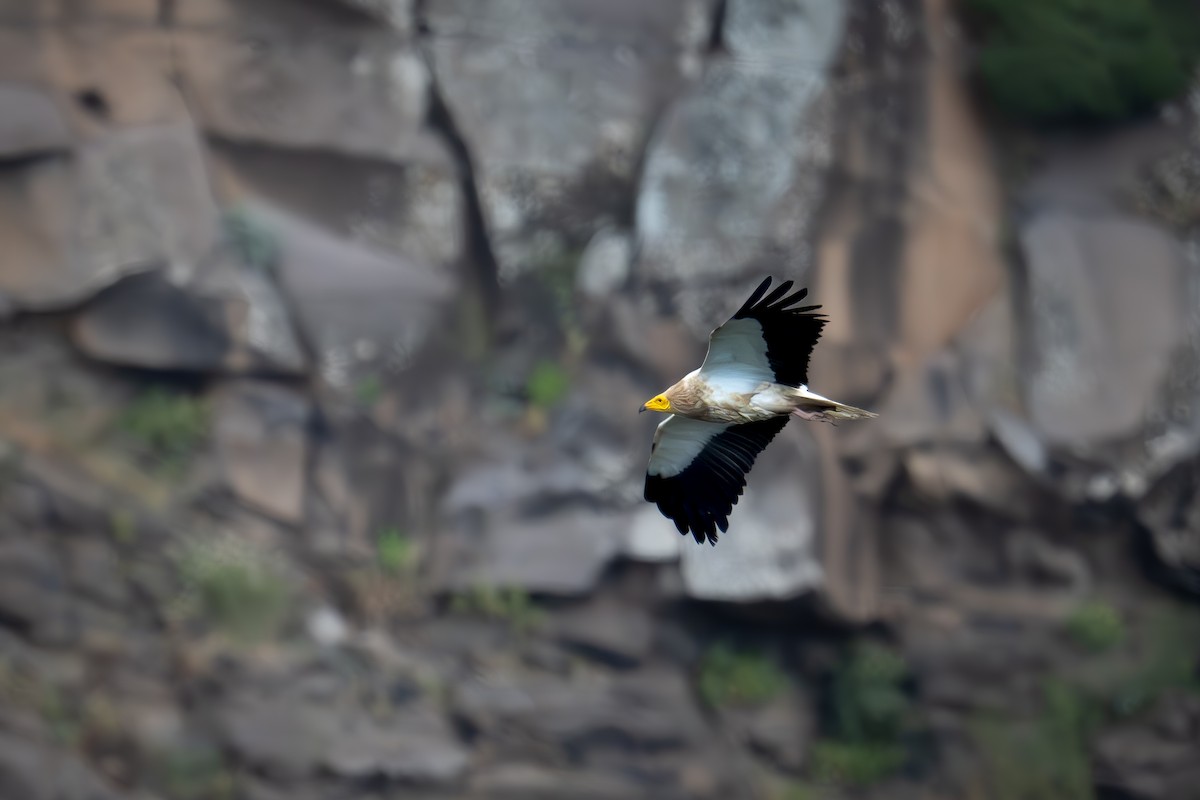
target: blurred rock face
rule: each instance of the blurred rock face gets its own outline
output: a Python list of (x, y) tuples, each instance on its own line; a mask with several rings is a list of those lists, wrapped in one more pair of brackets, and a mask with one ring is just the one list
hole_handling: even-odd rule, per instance
[[(1061, 732), (1070, 703), (1033, 689), (1079, 673), (1112, 694), (1105, 732), (1050, 760), (1094, 767), (1094, 781), (1116, 792), (1169, 800), (1195, 784), (1188, 759), (1200, 733), (1187, 693), (1196, 658), (1192, 628), (1157, 623), (1165, 599), (1142, 573), (1195, 597), (1200, 571), (1200, 215), (1200, 106), (1089, 137), (989, 132), (964, 80), (964, 36), (944, 0), (613, 0), (0, 0), (0, 797), (198, 797), (675, 798), (804, 796), (813, 780), (879, 797), (972, 796), (997, 782), (986, 753), (1024, 763), (1012, 733)], [(795, 424), (764, 453), (717, 549), (696, 547), (640, 497), (652, 423), (632, 409), (699, 363), (707, 335), (766, 273), (808, 285), (831, 319), (810, 371), (818, 391), (882, 412), (877, 422), (837, 427)], [(1125, 631), (1135, 672), (1112, 688), (1098, 646)], [(887, 629), (893, 649), (847, 646), (865, 625)]]

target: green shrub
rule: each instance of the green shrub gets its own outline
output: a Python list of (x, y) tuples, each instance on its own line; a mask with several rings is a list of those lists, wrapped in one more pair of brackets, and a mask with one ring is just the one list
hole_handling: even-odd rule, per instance
[(903, 690), (902, 684), (907, 674), (907, 668), (902, 658), (887, 648), (871, 643), (860, 643), (853, 648), (834, 677), (832, 698), (836, 733), (839, 738), (851, 741), (894, 741), (900, 736), (910, 705), (910, 700)]
[(1093, 796), (1088, 745), (1088, 739), (1102, 718), (1101, 709), (1081, 690), (1061, 682), (1051, 682), (1045, 686), (1042, 715), (1029, 723), (991, 720), (975, 722), (974, 737), (983, 760), (989, 799), (994, 800), (1091, 800)]
[(188, 593), (186, 600), (192, 610), (238, 643), (251, 643), (268, 640), (279, 634), (285, 621), (292, 597), (291, 587), (285, 575), (270, 555), (254, 545), (232, 536), (189, 541), (178, 555), (178, 565), (184, 586)]
[(402, 535), (397, 528), (386, 528), (379, 536), (376, 545), (378, 565), (383, 572), (394, 577), (411, 574), (416, 567), (418, 554), (418, 550), (411, 539)]
[(1170, 610), (1157, 613), (1146, 627), (1146, 652), (1137, 665), (1120, 679), (1111, 694), (1113, 711), (1119, 716), (1128, 716), (1137, 713), (1154, 704), (1165, 691), (1176, 689), (1188, 689), (1200, 692), (1200, 621), (1194, 616), (1181, 611)]
[(1200, 49), (1200, 12), (1190, 0), (965, 0), (966, 13), (984, 38), (977, 69), (987, 92), (1001, 110), (1021, 120), (1038, 123), (1113, 121), (1135, 115), (1183, 92), (1189, 84)]
[(164, 795), (172, 800), (232, 800), (236, 795), (236, 784), (232, 773), (219, 750), (210, 746), (188, 745), (160, 753), (157, 763), (151, 765), (152, 781), (159, 785)]
[(540, 623), (542, 616), (529, 594), (519, 587), (502, 587), (487, 585), (478, 585), (454, 595), (450, 607), (452, 612), (462, 614), (471, 614), (507, 622), (515, 630), (520, 633), (526, 632)]
[(237, 206), (226, 211), (223, 215), (222, 221), (226, 239), (240, 260), (247, 266), (253, 269), (265, 271), (273, 270), (277, 266), (281, 256), (281, 247), (276, 232), (259, 218), (250, 210), (242, 206)]
[(570, 388), (570, 378), (566, 370), (557, 363), (549, 361), (542, 361), (535, 366), (527, 381), (526, 391), (530, 404), (541, 409), (548, 409), (554, 407), (564, 399)]
[(1094, 653), (1100, 653), (1111, 649), (1122, 642), (1125, 634), (1123, 622), (1114, 608), (1107, 604), (1099, 601), (1093, 601), (1080, 606), (1066, 619), (1065, 626), (1068, 634), (1076, 644)]
[(787, 678), (773, 660), (758, 652), (738, 650), (726, 643), (720, 643), (710, 648), (701, 662), (699, 677), (699, 689), (701, 697), (710, 707), (715, 708), (731, 705), (760, 705), (780, 695), (787, 688)]
[(830, 698), (832, 715), (830, 736), (824, 737), (813, 746), (812, 774), (820, 780), (855, 785), (865, 785), (879, 781), (903, 765), (907, 755), (901, 741), (912, 704), (903, 687), (908, 670), (903, 658), (886, 648), (874, 643), (860, 642), (849, 650), (833, 677)]
[(826, 740), (815, 742), (812, 753), (811, 771), (814, 778), (820, 781), (858, 786), (870, 785), (879, 781), (891, 774), (903, 765), (906, 757), (904, 749), (899, 744), (859, 741)]
[(118, 423), (120, 429), (136, 443), (143, 456), (155, 462), (164, 470), (178, 470), (195, 452), (208, 435), (210, 414), (208, 404), (202, 399), (156, 387), (140, 393), (121, 414)]

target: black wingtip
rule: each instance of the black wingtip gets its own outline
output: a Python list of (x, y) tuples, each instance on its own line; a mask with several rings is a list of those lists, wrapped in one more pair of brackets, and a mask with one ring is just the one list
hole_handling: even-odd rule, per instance
[(767, 276), (751, 294), (749, 298), (745, 301), (737, 313), (742, 314), (750, 310), (763, 296), (771, 284), (773, 280), (771, 276)]

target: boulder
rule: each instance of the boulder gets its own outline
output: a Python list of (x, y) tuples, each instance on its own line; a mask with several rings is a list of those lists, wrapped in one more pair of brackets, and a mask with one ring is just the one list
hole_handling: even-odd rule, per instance
[(214, 436), (217, 452), (225, 475), (234, 493), (240, 500), (278, 520), (296, 525), (304, 519), (308, 449), (309, 403), (305, 396), (291, 388), (259, 381), (245, 381), (224, 386), (216, 398)]
[(568, 611), (555, 617), (554, 628), (556, 637), (565, 644), (601, 661), (619, 667), (634, 667), (646, 658), (653, 643), (654, 625), (650, 615), (639, 606), (601, 602)]
[(275, 692), (232, 695), (217, 710), (217, 726), (228, 748), (255, 768), (278, 779), (293, 779), (325, 772), (350, 781), (380, 779), (412, 783), (441, 784), (457, 780), (466, 772), (467, 753), (457, 742), (444, 717), (431, 708), (419, 703), (398, 709), (381, 718), (351, 704), (327, 705), (294, 686)]
[(1176, 696), (1156, 709), (1149, 720), (1123, 724), (1100, 734), (1094, 748), (1095, 783), (1107, 792), (1152, 800), (1164, 800), (1193, 796), (1200, 785), (1200, 767), (1194, 756), (1200, 746), (1200, 704), (1194, 696)]
[(425, 5), (425, 19), (432, 33), (428, 44), (437, 88), (468, 151), (489, 239), (503, 279), (565, 261), (573, 262), (594, 233), (608, 224), (627, 221), (642, 148), (663, 106), (673, 97), (694, 68), (708, 29), (708, 0), (664, 0), (650, 4), (623, 0), (605, 4), (602, 13), (584, 0), (434, 0)]
[(247, 206), (270, 205), (353, 243), (428, 265), (438, 271), (451, 273), (466, 250), (465, 205), (458, 166), (440, 140), (425, 131), (406, 146), (410, 149), (404, 158), (386, 161), (351, 156), (344, 153), (218, 143), (213, 150), (218, 175), (231, 196), (240, 198)]
[[(682, 571), (687, 594), (694, 599), (744, 603), (792, 599), (823, 585), (823, 572), (816, 545), (823, 533), (821, 489), (818, 483), (806, 477), (818, 475), (817, 458), (812, 442), (794, 429), (785, 429), (759, 457), (750, 475), (745, 493), (730, 515), (729, 531), (721, 536), (717, 548), (697, 544), (689, 537), (681, 537)], [(671, 521), (661, 517), (661, 525), (674, 531)]]
[(410, 156), (421, 137), (421, 128), (427, 109), (430, 78), (424, 63), (415, 48), (384, 27), (345, 28), (327, 25), (285, 34), (275, 27), (254, 38), (222, 33), (186, 32), (177, 36), (181, 70), (201, 127), (208, 133), (230, 140), (289, 148), (326, 150), (351, 155), (402, 160)]
[[(1021, 372), (1030, 423), (1052, 455), (1077, 467), (1062, 486), (1072, 496), (1104, 500), (1118, 493), (1135, 498), (1144, 493), (1153, 480), (1181, 460), (1200, 452), (1200, 319), (1194, 311), (1200, 304), (1200, 282), (1187, 262), (1182, 245), (1163, 228), (1116, 212), (1085, 214), (1058, 209), (1037, 214), (1023, 227), (1021, 238), (1028, 267), (1028, 288), (1025, 298), (1027, 343)], [(1128, 269), (1128, 263), (1140, 264), (1135, 274)]]
[(670, 671), (640, 672), (610, 680), (601, 678), (581, 683), (539, 676), (535, 679), (509, 675), (491, 676), (487, 681), (474, 679), (456, 688), (454, 703), (457, 715), (487, 736), (505, 732), (581, 752), (614, 740), (629, 748), (666, 749), (684, 748), (704, 741), (706, 726), (692, 700), (691, 691), (681, 676)]
[(585, 595), (596, 587), (606, 566), (615, 558), (627, 518), (624, 514), (597, 511), (585, 506), (574, 506), (534, 516), (502, 510), (486, 516), (483, 530), (478, 537), (469, 534), (466, 523), (459, 526), (458, 545), (460, 555), (443, 582), (445, 589), (460, 590), (478, 586), (515, 587), (531, 592), (565, 596)]
[(71, 148), (72, 138), (65, 117), (51, 94), (37, 87), (18, 83), (0, 82), (0, 160), (63, 152)]
[(296, 216), (261, 204), (248, 204), (243, 213), (257, 226), (268, 232), (278, 247), (277, 280), (307, 341), (315, 351), (322, 377), (336, 387), (347, 388), (361, 375), (399, 370), (410, 364), (444, 318), (455, 284), (454, 279), (420, 262), (349, 241)]
[(61, 308), (75, 304), (127, 273), (165, 265), (186, 275), (214, 248), (218, 231), (218, 215), (207, 180), (201, 144), (190, 126), (158, 126), (118, 131), (83, 144), (70, 160), (55, 158), (24, 162), (0, 178), (0, 207), (11, 209), (0, 217), (0, 241), (6, 242), (0, 260), (0, 296), (18, 307), (37, 310)]
[(1176, 467), (1149, 490), (1138, 506), (1138, 518), (1148, 531), (1154, 551), (1174, 581), (1179, 585), (1200, 594), (1200, 460), (1194, 459)]
[(21, 737), (0, 732), (0, 796), (30, 800), (119, 800), (122, 796), (89, 768), (74, 754), (56, 751)]
[(36, 643), (48, 646), (61, 646), (74, 643), (78, 633), (71, 595), (63, 568), (46, 542), (39, 538), (28, 537), (21, 539), (0, 539), (0, 619), (23, 632)]
[(669, 109), (648, 147), (637, 199), (638, 270), (644, 275), (673, 280), (738, 276), (767, 262), (794, 278), (803, 274), (812, 259), (805, 246), (809, 220), (820, 203), (814, 180), (827, 163), (830, 119), (817, 101), (825, 87), (828, 68), (839, 47), (845, 14), (843, 4), (814, 0), (768, 3), (730, 1), (727, 5), (723, 35), (730, 57), (711, 61), (700, 81)]

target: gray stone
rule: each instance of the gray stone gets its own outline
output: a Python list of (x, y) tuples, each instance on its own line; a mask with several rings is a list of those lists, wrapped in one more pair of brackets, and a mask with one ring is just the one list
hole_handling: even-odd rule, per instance
[(104, 22), (127, 23), (155, 23), (158, 17), (158, 3), (154, 0), (73, 0), (67, 4), (59, 0), (0, 0), (0, 24), (74, 24)]
[(345, 5), (361, 11), (386, 23), (399, 33), (410, 34), (413, 29), (413, 16), (415, 0), (338, 0)]
[(486, 734), (511, 731), (562, 747), (587, 749), (614, 737), (633, 748), (681, 748), (704, 741), (705, 725), (693, 703), (689, 687), (679, 674), (652, 670), (610, 680), (601, 677), (580, 683), (540, 676), (535, 680), (502, 676), (460, 684), (455, 694), (456, 712)]
[(611, 603), (596, 603), (555, 616), (554, 629), (559, 640), (601, 660), (622, 667), (636, 666), (646, 658), (653, 643), (654, 630), (652, 620), (645, 610), (637, 606)]
[[(1057, 211), (1038, 214), (1021, 232), (1029, 271), (1026, 330), (1029, 338), (1021, 376), (1031, 424), (1054, 457), (1074, 462), (1077, 468), (1058, 484), (1071, 496), (1105, 500), (1119, 493), (1136, 498), (1174, 464), (1200, 451), (1200, 278), (1194, 266), (1200, 250), (1184, 247), (1166, 231), (1145, 222), (1113, 212), (1087, 215)], [(1128, 270), (1130, 262), (1139, 264), (1137, 272)]]
[(633, 258), (633, 243), (629, 234), (614, 229), (606, 228), (597, 232), (588, 243), (578, 264), (577, 285), (582, 293), (595, 299), (612, 295), (623, 286), (629, 275)]
[(672, 798), (681, 795), (671, 787), (664, 786), (661, 779), (651, 788), (629, 776), (615, 773), (609, 769), (571, 770), (528, 763), (506, 763), (482, 770), (472, 778), (471, 785), (473, 790), (489, 800), (559, 800), (568, 796), (576, 800), (626, 800), (643, 797)]
[(77, 632), (72, 615), (71, 602), (65, 574), (53, 553), (39, 539), (29, 538), (22, 540), (11, 540), (0, 542), (0, 618), (25, 631), (36, 642), (46, 645), (62, 645), (74, 641)]
[(807, 763), (809, 750), (814, 740), (817, 718), (812, 703), (806, 694), (791, 691), (757, 708), (727, 709), (722, 711), (723, 723), (751, 748), (784, 770), (795, 772), (802, 770)]
[(0, 733), (0, 796), (25, 800), (120, 800), (121, 795), (96, 775), (74, 754), (54, 751), (17, 737)]
[(628, 215), (629, 198), (645, 140), (663, 105), (673, 96), (694, 66), (707, 31), (706, 0), (663, 0), (651, 4), (622, 0), (598, 7), (583, 0), (436, 0), (427, 4), (426, 15), (433, 34), (430, 46), (437, 85), (470, 152), (484, 218), (503, 279), (574, 258), (596, 231)]
[(344, 719), (322, 760), (322, 765), (335, 775), (352, 779), (379, 777), (411, 783), (440, 784), (458, 780), (465, 774), (468, 764), (468, 753), (455, 739), (443, 715), (430, 708), (407, 708), (395, 719), (383, 723), (362, 715)]
[(650, 563), (671, 563), (679, 560), (682, 546), (687, 543), (678, 535), (676, 530), (662, 515), (655, 506), (646, 505), (635, 511), (628, 528), (622, 554), (633, 560)]
[(168, 266), (185, 275), (214, 247), (217, 235), (217, 213), (207, 180), (200, 142), (191, 128), (184, 126), (158, 126), (121, 131), (91, 140), (80, 148), (71, 161), (55, 159), (30, 162), (8, 171), (0, 182), (0, 206), (10, 210), (0, 216), (0, 240), (6, 243), (0, 264), (0, 294), (16, 306), (36, 310), (58, 308), (74, 304), (127, 273), (153, 266)]
[(70, 148), (72, 139), (65, 118), (50, 94), (32, 86), (0, 82), (0, 159), (4, 159), (61, 152)]
[(347, 241), (289, 214), (257, 204), (244, 211), (266, 229), (271, 230), (279, 243), (280, 259), (278, 270), (280, 287), (292, 303), (296, 319), (317, 352), (322, 377), (336, 387), (347, 388), (356, 374), (401, 370), (411, 363), (435, 326), (443, 320), (454, 286), (453, 278), (419, 263)]
[(100, 292), (75, 319), (71, 328), (72, 342), (85, 354), (98, 360), (121, 365), (157, 369), (200, 371), (218, 371), (227, 364), (234, 346), (227, 328), (223, 305), (218, 300), (195, 295), (170, 280), (158, 269), (126, 277)]
[(416, 48), (384, 29), (348, 30), (323, 25), (319, 36), (301, 29), (283, 36), (273, 32), (249, 38), (217, 34), (187, 33), (177, 37), (181, 65), (201, 126), (208, 132), (232, 140), (286, 147), (329, 150), (347, 154), (402, 160), (412, 155), (427, 110), (430, 76)]
[[(1125, 723), (1100, 734), (1094, 748), (1094, 767), (1096, 784), (1108, 791), (1149, 800), (1169, 800), (1195, 797), (1200, 781), (1200, 764), (1196, 763), (1195, 754), (1200, 746), (1200, 704), (1193, 698), (1171, 693), (1149, 720)], [(1177, 716), (1182, 725), (1164, 725), (1169, 715)]]
[(250, 506), (284, 522), (298, 524), (304, 519), (308, 443), (309, 403), (303, 395), (289, 388), (265, 382), (244, 381), (225, 386), (216, 398), (214, 439), (223, 470), (236, 496)]
[(1138, 518), (1148, 530), (1156, 554), (1180, 585), (1200, 594), (1200, 464), (1193, 461), (1178, 466), (1155, 484), (1140, 502), (1138, 508)]
[(517, 587), (533, 592), (567, 596), (585, 594), (595, 587), (604, 569), (617, 554), (620, 534), (626, 523), (625, 515), (600, 512), (579, 506), (534, 517), (527, 517), (501, 512), (487, 519), (481, 541), (472, 541), (463, 550), (445, 582), (447, 589), (462, 589), (478, 586)]
[[(1030, 330), (1036, 356), (1026, 377), (1027, 397), (1033, 421), (1052, 444), (1085, 445), (1101, 439), (1136, 433), (1143, 424), (1168, 368), (1170, 351), (1181, 338), (1186, 315), (1190, 310), (1182, 279), (1183, 251), (1169, 234), (1143, 222), (1115, 215), (1097, 218), (1058, 213), (1038, 215), (1022, 232), (1022, 241), (1029, 263)], [(1134, 261), (1140, 265), (1136, 274), (1127, 268)]]
[[(795, 598), (822, 585), (824, 575), (817, 554), (817, 541), (822, 532), (820, 488), (805, 477), (819, 474), (811, 444), (801, 447), (796, 441), (802, 435), (794, 429), (785, 429), (760, 456), (748, 478), (745, 493), (730, 516), (729, 532), (721, 535), (718, 547), (700, 546), (689, 538), (682, 544), (682, 571), (688, 595), (696, 599), (732, 602), (749, 602)], [(672, 523), (664, 518), (661, 524), (671, 528)]]
[(266, 693), (244, 692), (227, 699), (217, 713), (218, 727), (227, 745), (254, 767), (280, 779), (315, 775), (321, 769), (344, 778), (361, 779), (376, 777), (412, 782), (443, 783), (458, 779), (466, 770), (467, 754), (454, 737), (444, 717), (430, 707), (413, 703), (376, 717), (346, 701), (328, 705), (340, 691), (335, 683), (314, 678), (290, 685), (286, 690)]
[(255, 147), (220, 142), (213, 151), (221, 172), (242, 196), (279, 208), (322, 227), (335, 235), (365, 247), (393, 252), (404, 258), (435, 265), (440, 269), (452, 270), (466, 249), (464, 200), (458, 165), (438, 139), (425, 132), (410, 143), (410, 152), (403, 161), (385, 161), (353, 157), (334, 152)]
[(105, 540), (97, 538), (70, 539), (66, 544), (65, 551), (72, 588), (88, 600), (111, 609), (124, 610), (130, 597), (129, 589), (122, 572), (122, 567), (116, 552)]
[(842, 4), (819, 0), (767, 4), (733, 1), (727, 7), (726, 41), (732, 51), (730, 59), (713, 61), (698, 84), (671, 109), (649, 145), (636, 204), (640, 271), (663, 279), (738, 276), (753, 265), (768, 260), (791, 276), (802, 275), (813, 259), (806, 245), (809, 217), (816, 212), (820, 199), (814, 190), (805, 188), (830, 159), (828, 123), (816, 102), (826, 85), (826, 72), (838, 46), (845, 12)]

